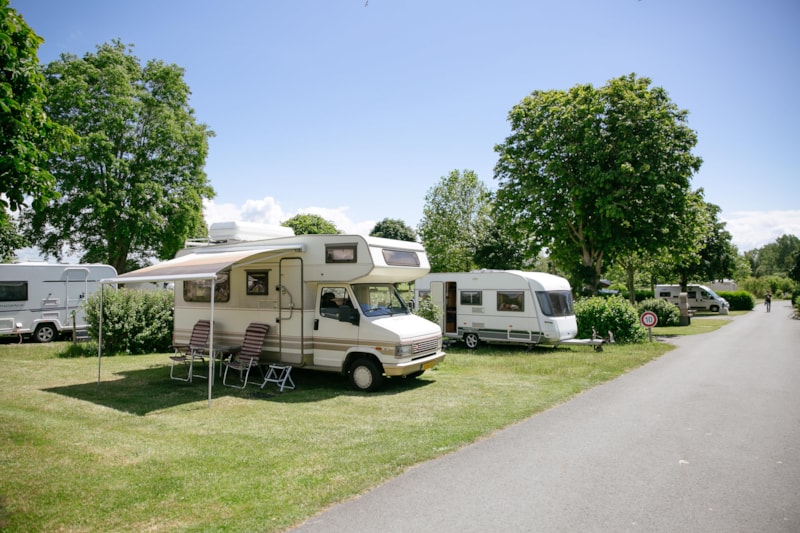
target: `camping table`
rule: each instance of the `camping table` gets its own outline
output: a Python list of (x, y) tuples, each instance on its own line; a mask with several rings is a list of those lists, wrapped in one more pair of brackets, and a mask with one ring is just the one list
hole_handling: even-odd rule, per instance
[(213, 354), (215, 361), (219, 361), (219, 376), (222, 377), (223, 373), (223, 361), (227, 358), (231, 357), (237, 353), (241, 350), (241, 345), (216, 345), (213, 350)]

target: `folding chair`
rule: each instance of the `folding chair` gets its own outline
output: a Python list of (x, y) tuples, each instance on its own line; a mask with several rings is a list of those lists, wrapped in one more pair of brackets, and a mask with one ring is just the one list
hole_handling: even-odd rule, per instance
[(268, 372), (261, 386), (262, 390), (269, 382), (275, 383), (278, 385), (280, 392), (284, 392), (284, 388), (292, 389), (296, 388), (290, 375), (291, 373), (292, 366), (286, 365), (270, 364), (269, 367)]
[[(194, 325), (188, 344), (171, 346), (174, 350), (174, 354), (170, 356), (171, 362), (170, 377), (175, 380), (191, 382), (193, 377), (206, 378), (206, 376), (194, 375), (193, 371), (193, 367), (195, 360), (205, 361), (211, 324), (210, 320), (200, 320)], [(189, 364), (188, 373), (186, 378), (180, 377), (174, 374), (175, 363), (180, 363)]]
[[(223, 385), (242, 389), (246, 387), (251, 369), (259, 366), (262, 348), (269, 330), (269, 324), (251, 323), (246, 329), (245, 334), (241, 348), (230, 351), (233, 355), (228, 359), (223, 362), (225, 369), (223, 377)], [(243, 382), (241, 386), (229, 384), (226, 381), (229, 368), (239, 372), (240, 381)]]

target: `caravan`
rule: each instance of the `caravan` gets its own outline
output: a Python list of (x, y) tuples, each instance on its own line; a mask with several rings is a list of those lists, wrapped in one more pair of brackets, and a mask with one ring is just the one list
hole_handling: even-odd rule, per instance
[(82, 305), (99, 287), (99, 280), (117, 275), (115, 269), (109, 265), (97, 264), (52, 264), (41, 262), (0, 264), (0, 336), (32, 336), (38, 343), (50, 342), (63, 333), (86, 329), (86, 324)]
[(197, 320), (213, 318), (214, 349), (220, 353), (240, 342), (248, 324), (255, 322), (269, 324), (269, 330), (261, 357), (261, 365), (277, 364), (344, 373), (357, 390), (377, 390), (385, 376), (417, 377), (444, 359), (441, 332), (436, 325), (411, 313), (395, 287), (395, 283), (410, 282), (428, 272), (429, 264), (423, 247), (418, 243), (352, 235), (316, 235), (282, 236), (251, 241), (236, 235), (235, 229), (225, 225), (225, 238), (219, 238), (213, 224), (210, 233), (213, 242), (203, 246), (196, 242), (178, 253), (176, 259), (119, 276), (114, 282), (175, 280), (174, 336), (177, 343), (186, 340)]
[(591, 339), (576, 340), (577, 324), (569, 282), (564, 278), (546, 273), (511, 270), (479, 270), (471, 272), (428, 274), (415, 282), (415, 301), (430, 297), (442, 312), (440, 327), (445, 337), (463, 340), (469, 349), (477, 347), (481, 341), (489, 343), (519, 343), (528, 345), (589, 344), (598, 347), (603, 341)]

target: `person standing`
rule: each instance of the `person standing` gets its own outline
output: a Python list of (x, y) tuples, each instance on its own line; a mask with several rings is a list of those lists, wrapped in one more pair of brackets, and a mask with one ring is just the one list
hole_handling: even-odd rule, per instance
[(765, 302), (766, 312), (770, 312), (771, 306), (771, 293), (767, 292), (765, 296)]

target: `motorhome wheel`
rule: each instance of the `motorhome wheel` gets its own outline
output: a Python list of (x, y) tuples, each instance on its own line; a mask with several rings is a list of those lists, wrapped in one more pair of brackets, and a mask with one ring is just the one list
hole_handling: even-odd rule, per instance
[(50, 324), (39, 324), (35, 330), (34, 335), (35, 340), (40, 343), (46, 343), (51, 342), (54, 338), (56, 334), (55, 328)]
[(717, 312), (719, 311), (719, 307), (715, 305), (713, 305), (709, 308), (711, 312)]
[(383, 384), (383, 374), (374, 362), (366, 358), (362, 358), (355, 361), (351, 367), (349, 375), (352, 386), (357, 390), (369, 392), (377, 390)]
[(466, 345), (469, 349), (474, 349), (478, 347), (480, 341), (478, 335), (475, 333), (466, 333), (463, 338)]

